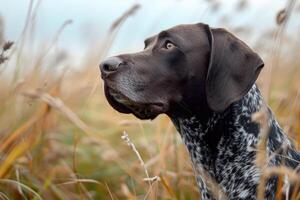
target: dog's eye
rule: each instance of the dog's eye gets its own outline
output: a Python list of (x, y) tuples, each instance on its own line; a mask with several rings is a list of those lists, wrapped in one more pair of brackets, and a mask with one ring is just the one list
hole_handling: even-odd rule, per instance
[(168, 41), (166, 42), (164, 47), (167, 49), (171, 49), (176, 46), (172, 43), (173, 42)]

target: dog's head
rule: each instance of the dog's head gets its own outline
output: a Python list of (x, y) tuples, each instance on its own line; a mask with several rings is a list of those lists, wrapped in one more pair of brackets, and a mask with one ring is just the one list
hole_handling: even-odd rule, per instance
[(131, 113), (141, 119), (152, 119), (162, 113), (169, 113), (178, 105), (184, 106), (190, 109), (197, 108), (208, 108), (213, 111), (218, 112), (224, 111), (231, 103), (240, 99), (247, 93), (254, 83), (257, 78), (260, 71), (264, 64), (260, 57), (245, 44), (230, 33), (223, 29), (214, 29), (205, 24), (194, 24), (192, 25), (180, 25), (164, 31), (145, 40), (145, 47), (142, 51), (132, 54), (125, 54), (109, 58), (104, 61), (100, 64), (101, 74), (104, 81), (105, 94), (110, 105), (118, 111), (124, 113)]

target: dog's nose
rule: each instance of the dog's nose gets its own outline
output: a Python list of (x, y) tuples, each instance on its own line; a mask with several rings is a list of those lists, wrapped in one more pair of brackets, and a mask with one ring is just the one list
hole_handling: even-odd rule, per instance
[(112, 57), (110, 58), (109, 58), (103, 61), (100, 65), (100, 67), (102, 78), (105, 77), (106, 77), (110, 74), (116, 72), (120, 66), (123, 62), (119, 57)]

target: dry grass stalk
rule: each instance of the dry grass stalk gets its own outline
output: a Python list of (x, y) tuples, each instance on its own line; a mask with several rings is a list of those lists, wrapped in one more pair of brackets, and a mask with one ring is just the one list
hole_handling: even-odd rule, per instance
[(208, 172), (204, 169), (198, 169), (198, 168), (195, 170), (196, 176), (200, 176), (208, 188), (210, 188), (211, 194), (212, 194), (214, 199), (219, 200), (228, 200), (228, 198), (226, 194), (225, 194), (223, 190), (214, 178), (212, 178)]
[(255, 163), (261, 170), (262, 175), (261, 175), (259, 184), (257, 190), (257, 196), (258, 200), (263, 200), (265, 191), (266, 179), (267, 177), (264, 175), (267, 167), (267, 162), (268, 158), (267, 157), (268, 155), (266, 151), (269, 134), (269, 128), (268, 121), (269, 119), (267, 107), (264, 104), (263, 106), (259, 112), (253, 114), (252, 117), (252, 121), (256, 122), (260, 124), (260, 137), (259, 141), (257, 145), (257, 150)]
[[(143, 168), (146, 175), (146, 179), (145, 177), (143, 180), (148, 182), (149, 186), (149, 188), (148, 192), (145, 197), (146, 198), (152, 192), (153, 188), (153, 183), (157, 182), (158, 181), (162, 181), (163, 185), (166, 186), (167, 186), (166, 181), (161, 179), (161, 176), (158, 176), (150, 177), (146, 166), (145, 163), (142, 158), (140, 154), (136, 148), (134, 144), (135, 143), (132, 143), (127, 133), (124, 131), (122, 136), (121, 137), (133, 151), (136, 155), (140, 163), (140, 164)], [(166, 187), (168, 192), (170, 191), (170, 187)]]
[(4, 41), (4, 22), (2, 17), (0, 14), (0, 44), (1, 46)]
[(298, 179), (298, 181), (295, 185), (294, 190), (291, 196), (291, 199), (293, 200), (297, 200), (295, 199), (299, 200), (300, 196), (300, 191), (299, 193), (300, 189), (300, 182)]
[(292, 183), (296, 183), (300, 181), (300, 174), (298, 173), (294, 170), (284, 166), (280, 166), (276, 167), (268, 167), (268, 171), (267, 169), (264, 173), (265, 178), (266, 177), (271, 177), (277, 175), (282, 175), (287, 176), (290, 182)]
[(7, 172), (15, 161), (18, 158), (22, 155), (23, 155), (26, 150), (30, 147), (30, 142), (21, 142), (15, 147), (14, 148), (6, 157), (0, 168), (0, 179), (5, 177), (5, 176)]
[(253, 114), (252, 117), (252, 121), (256, 122), (260, 124), (260, 139), (257, 145), (257, 150), (256, 159), (255, 161), (256, 165), (262, 169), (264, 169), (267, 165), (267, 154), (266, 150), (269, 134), (269, 129), (268, 120), (269, 120), (267, 107), (266, 106), (262, 106), (264, 107), (258, 112)]
[(287, 23), (289, 20), (296, 2), (296, 0), (288, 0), (284, 9), (280, 10), (278, 14), (277, 15), (276, 20), (278, 23), (278, 28), (275, 33), (274, 35), (274, 39), (273, 46), (271, 51), (271, 64), (267, 70), (268, 70), (266, 76), (264, 80), (264, 88), (265, 100), (268, 101), (270, 97), (271, 87), (272, 81), (272, 76), (274, 69), (278, 68), (278, 67), (280, 56), (283, 38), (287, 27)]
[(91, 179), (71, 179), (73, 180), (63, 182), (61, 183), (56, 184), (59, 185), (66, 185), (80, 183), (90, 183), (100, 185), (104, 185), (98, 181)]
[(10, 41), (6, 41), (8, 42), (5, 42), (2, 48), (2, 50), (0, 54), (0, 65), (7, 61), (9, 58), (6, 54), (7, 51), (13, 46), (14, 42)]
[[(26, 185), (22, 183), (18, 182), (14, 180), (6, 179), (0, 179), (0, 183), (9, 185), (14, 186), (21, 187), (26, 190), (33, 194), (34, 196), (33, 200), (34, 199), (42, 200), (43, 198), (36, 192), (32, 189)], [(1, 198), (1, 194), (0, 196)], [(6, 196), (5, 194), (4, 196)]]
[(2, 52), (4, 52), (8, 50), (13, 46), (14, 42), (10, 41), (6, 41), (8, 42), (5, 42), (2, 48)]
[(108, 32), (107, 35), (103, 41), (104, 41), (104, 44), (101, 44), (101, 48), (99, 48), (99, 54), (97, 54), (98, 60), (100, 56), (100, 60), (101, 59), (106, 56), (108, 51), (112, 45), (113, 42), (117, 34), (119, 29), (128, 17), (132, 16), (140, 7), (140, 5), (139, 4), (135, 4), (122, 14), (119, 18), (114, 21), (110, 27)]
[(280, 192), (284, 185), (284, 179), (283, 181), (284, 177), (285, 176), (278, 176), (277, 191), (276, 198), (275, 196), (276, 200), (282, 200), (282, 193)]
[(111, 199), (111, 200), (115, 200), (114, 199), (113, 195), (107, 183), (105, 183), (107, 190)]
[(153, 176), (155, 177), (143, 178), (143, 181), (150, 182), (152, 183), (157, 181), (161, 181), (160, 177), (158, 176)]
[(161, 175), (159, 177), (162, 184), (171, 197), (177, 200), (178, 200), (178, 196), (177, 198), (175, 191), (170, 187), (170, 185), (165, 178)]
[(66, 106), (62, 100), (57, 97), (54, 97), (47, 93), (37, 89), (37, 90), (22, 92), (22, 96), (23, 95), (30, 98), (36, 99), (40, 99), (45, 102), (52, 107), (58, 110), (62, 113), (74, 124), (80, 129), (86, 133), (90, 135), (92, 131), (91, 130), (72, 110)]
[(277, 24), (279, 25), (283, 23), (286, 19), (287, 18), (287, 14), (285, 9), (280, 10), (277, 14), (276, 19)]
[(21, 59), (23, 51), (24, 45), (28, 35), (29, 35), (28, 32), (30, 26), (32, 13), (34, 6), (34, 0), (30, 0), (26, 17), (25, 24), (23, 28), (21, 36), (18, 47), (17, 52), (16, 66), (14, 74), (14, 79), (13, 77), (14, 82), (16, 82), (18, 81), (21, 65)]
[(249, 2), (246, 0), (240, 0), (237, 4), (237, 9), (238, 11), (242, 11), (246, 9), (248, 5)]
[(135, 13), (141, 6), (138, 4), (136, 4), (134, 5), (128, 9), (125, 13), (112, 23), (111, 27), (110, 28), (110, 32), (111, 32), (122, 24), (127, 18)]
[(135, 153), (137, 157), (140, 162), (140, 163), (143, 168), (146, 175), (146, 177), (150, 186), (151, 186), (151, 183), (148, 171), (144, 162), (140, 154), (133, 143), (131, 141), (127, 133), (124, 131), (122, 136), (121, 137), (134, 152)]

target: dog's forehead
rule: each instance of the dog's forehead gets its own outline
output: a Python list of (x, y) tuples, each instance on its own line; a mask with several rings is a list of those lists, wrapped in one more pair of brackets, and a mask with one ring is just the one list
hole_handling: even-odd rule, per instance
[(184, 25), (181, 25), (173, 27), (165, 31), (168, 32), (170, 36), (176, 38), (179, 43), (181, 47), (185, 47), (188, 49), (197, 49), (197, 47), (204, 46), (202, 45), (207, 46), (208, 42), (208, 39), (207, 34), (203, 25), (201, 24), (188, 24)]
[(175, 26), (171, 28), (166, 30), (168, 32), (175, 34), (181, 34), (196, 33), (201, 31), (201, 26), (198, 24), (183, 24), (185, 25), (181, 25)]
[(198, 40), (202, 37), (205, 37), (205, 32), (202, 25), (200, 24), (186, 24), (182, 25), (179, 25), (162, 31), (157, 34), (154, 35), (145, 39), (145, 44), (149, 44), (167, 36), (172, 38), (173, 37), (174, 38), (186, 40), (187, 39), (194, 42), (192, 43), (194, 43), (202, 40)]

